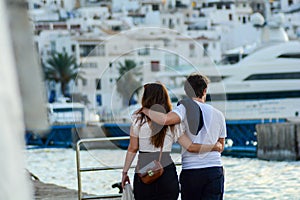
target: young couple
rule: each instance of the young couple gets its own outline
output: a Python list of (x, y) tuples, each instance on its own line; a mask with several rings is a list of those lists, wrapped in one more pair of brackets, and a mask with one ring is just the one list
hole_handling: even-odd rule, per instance
[[(184, 89), (190, 100), (185, 100), (173, 110), (171, 110), (171, 102), (166, 89), (162, 84), (158, 83), (145, 84), (142, 100), (142, 108), (134, 113), (132, 117), (133, 121), (130, 131), (130, 143), (127, 152), (124, 166), (122, 174), (122, 185), (124, 188), (125, 183), (130, 181), (127, 173), (138, 150), (139, 151), (136, 172), (134, 176), (134, 195), (136, 200), (144, 200), (148, 199), (157, 200), (177, 200), (179, 195), (179, 183), (175, 166), (170, 155), (173, 142), (177, 142), (183, 147), (182, 156), (182, 170), (180, 176), (180, 183), (181, 199), (186, 200), (215, 199), (223, 199), (224, 179), (223, 169), (221, 161), (221, 153), (224, 147), (224, 142), (226, 135), (225, 119), (221, 112), (215, 109), (211, 106), (205, 103), (208, 81), (206, 77), (199, 74), (191, 74), (187, 79), (184, 85)], [(150, 184), (144, 184), (137, 174), (138, 170), (152, 161), (158, 159), (161, 147), (163, 152), (161, 162), (164, 168), (164, 173), (159, 179)]]

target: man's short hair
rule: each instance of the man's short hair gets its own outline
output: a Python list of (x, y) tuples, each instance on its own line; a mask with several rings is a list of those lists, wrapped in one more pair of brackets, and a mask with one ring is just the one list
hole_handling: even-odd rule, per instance
[(206, 76), (196, 73), (192, 73), (194, 74), (189, 75), (184, 84), (184, 89), (187, 96), (191, 98), (196, 97), (202, 98), (204, 91), (207, 87), (209, 82), (210, 82), (208, 78)]

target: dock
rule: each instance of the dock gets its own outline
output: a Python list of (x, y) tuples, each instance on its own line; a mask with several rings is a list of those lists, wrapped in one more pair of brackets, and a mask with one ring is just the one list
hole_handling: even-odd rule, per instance
[[(37, 200), (77, 200), (78, 198), (78, 191), (76, 190), (74, 190), (64, 187), (53, 184), (45, 183), (39, 180), (32, 180), (32, 182), (34, 189), (34, 199)], [(112, 198), (108, 198), (102, 197), (104, 198), (99, 198), (97, 199), (116, 200), (121, 200), (121, 198), (120, 197)], [(87, 195), (89, 194), (85, 194), (83, 195)]]
[(257, 158), (267, 160), (288, 161), (295, 161), (300, 160), (300, 123), (286, 122), (288, 123), (280, 123), (260, 124), (256, 126), (257, 132), (258, 147), (257, 150)]

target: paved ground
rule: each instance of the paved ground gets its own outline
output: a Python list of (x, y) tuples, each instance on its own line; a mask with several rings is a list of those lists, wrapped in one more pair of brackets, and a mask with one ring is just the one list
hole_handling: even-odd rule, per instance
[(76, 190), (73, 190), (63, 187), (52, 184), (47, 184), (42, 182), (38, 180), (33, 180), (35, 199), (38, 200), (74, 200), (78, 199), (78, 195)]
[[(44, 183), (38, 180), (32, 180), (34, 187), (34, 192), (35, 200), (77, 200), (78, 198), (78, 194), (76, 190), (72, 190), (61, 186), (58, 186), (54, 184), (50, 184)], [(99, 198), (97, 199), (115, 200), (119, 200), (122, 198), (116, 198), (118, 197), (114, 198)]]

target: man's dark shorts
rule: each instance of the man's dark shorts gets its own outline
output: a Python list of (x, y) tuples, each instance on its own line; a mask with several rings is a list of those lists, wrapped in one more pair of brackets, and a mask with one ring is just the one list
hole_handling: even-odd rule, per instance
[(181, 193), (181, 200), (218, 200), (223, 199), (224, 187), (224, 178), (223, 167), (208, 167), (210, 168), (194, 169), (187, 169), (182, 171), (180, 175)]

